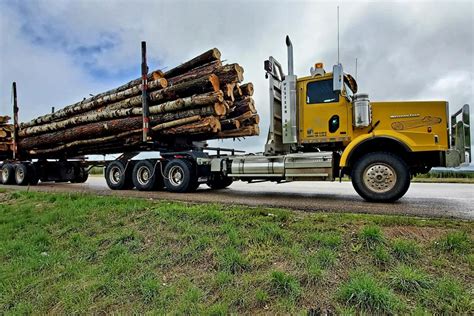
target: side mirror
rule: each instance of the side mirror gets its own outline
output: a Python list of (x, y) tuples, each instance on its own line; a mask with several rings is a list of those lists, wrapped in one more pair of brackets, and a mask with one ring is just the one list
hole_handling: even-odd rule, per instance
[(264, 63), (264, 70), (269, 73), (272, 73), (273, 69), (272, 64), (270, 61), (271, 60), (265, 60)]
[(343, 69), (341, 64), (339, 64), (333, 66), (333, 90), (336, 91), (342, 91), (343, 85)]

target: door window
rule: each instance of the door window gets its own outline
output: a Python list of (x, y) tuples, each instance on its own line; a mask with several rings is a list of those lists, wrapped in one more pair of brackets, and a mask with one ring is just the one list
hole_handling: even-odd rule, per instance
[(324, 103), (339, 102), (339, 92), (333, 90), (333, 83), (332, 79), (328, 80), (325, 80), (310, 82), (307, 85), (307, 92), (306, 103), (309, 104)]

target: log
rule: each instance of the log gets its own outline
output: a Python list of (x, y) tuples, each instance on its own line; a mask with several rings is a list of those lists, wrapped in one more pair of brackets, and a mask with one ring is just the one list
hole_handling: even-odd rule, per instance
[(236, 83), (227, 83), (229, 84), (221, 85), (221, 90), (223, 91), (224, 95), (224, 97), (228, 100), (233, 101), (235, 100), (234, 95), (234, 90)]
[(235, 63), (233, 64), (226, 65), (217, 69), (214, 73), (214, 74), (218, 76), (221, 83), (222, 84), (234, 83), (241, 82), (243, 79), (243, 72), (244, 72), (243, 68), (239, 65)]
[(234, 98), (241, 98), (243, 96), (242, 89), (241, 89), (239, 84), (237, 82), (236, 84), (233, 92)]
[[(65, 107), (62, 109), (53, 113), (39, 117), (29, 122), (21, 124), (21, 128), (25, 128), (55, 121), (79, 114), (101, 107), (102, 105), (126, 99), (141, 93), (141, 80), (140, 82), (123, 90), (118, 89), (113, 89)], [(148, 83), (148, 89), (151, 91), (166, 88), (168, 84), (167, 80), (163, 78), (159, 78)]]
[(221, 54), (217, 48), (213, 48), (190, 60), (180, 65), (165, 72), (165, 78), (171, 78), (185, 73), (196, 67), (203, 65), (216, 60), (220, 60)]
[(48, 153), (65, 151), (66, 150), (73, 147), (77, 147), (87, 145), (95, 145), (102, 144), (119, 139), (121, 139), (134, 134), (138, 134), (142, 133), (142, 129), (133, 130), (124, 132), (115, 135), (109, 136), (92, 139), (83, 140), (79, 140), (75, 141), (55, 147), (47, 149), (35, 150), (30, 150), (29, 153), (33, 155), (47, 154)]
[[(142, 115), (142, 109), (138, 107), (132, 108), (114, 110), (91, 113), (90, 115), (75, 116), (65, 120), (26, 128), (19, 131), (19, 137), (31, 136), (53, 131), (64, 129), (73, 126), (110, 119), (137, 115)], [(149, 108), (150, 114), (155, 114), (180, 110), (181, 109), (204, 105), (223, 101), (222, 92), (217, 91), (201, 95), (197, 95), (182, 99), (178, 99), (160, 104)], [(129, 99), (138, 98), (141, 102), (141, 96)], [(157, 93), (164, 90), (156, 91)], [(136, 103), (130, 102), (131, 105)]]
[(185, 125), (164, 130), (160, 131), (160, 134), (167, 135), (176, 135), (185, 134), (187, 135), (205, 133), (216, 133), (221, 130), (220, 121), (215, 117), (211, 116), (205, 118), (198, 122)]
[(197, 115), (189, 117), (183, 118), (176, 120), (155, 125), (152, 129), (154, 131), (158, 131), (166, 129), (173, 127), (190, 123), (198, 121), (201, 119), (201, 116)]
[(242, 84), (240, 87), (242, 94), (242, 96), (253, 96), (254, 90), (254, 88), (253, 83), (244, 83), (246, 84)]
[(224, 130), (216, 134), (214, 138), (234, 138), (251, 136), (255, 136), (259, 135), (259, 129), (258, 125), (252, 125), (250, 126), (245, 126), (238, 129), (232, 130)]
[(241, 124), (237, 119), (223, 119), (225, 120), (220, 120), (222, 130), (227, 130), (236, 129), (240, 128)]
[[(119, 133), (123, 131), (141, 128), (142, 124), (142, 116), (131, 117), (116, 119), (82, 125), (59, 131), (29, 137), (21, 138), (18, 145), (21, 150), (27, 150), (53, 144), (58, 144), (72, 141), (78, 139), (85, 139), (93, 137), (97, 135), (107, 136), (113, 134)], [(150, 116), (150, 126), (193, 116), (209, 116), (213, 115), (220, 116), (225, 115), (225, 106), (221, 103), (216, 103), (199, 108), (186, 110), (172, 113), (166, 113), (159, 115)]]
[[(176, 99), (189, 96), (195, 94), (205, 93), (211, 91), (217, 91), (220, 89), (219, 78), (215, 75), (211, 74), (211, 75), (201, 77), (197, 79), (180, 83), (158, 91), (151, 92), (149, 95), (150, 103), (153, 104), (157, 104)], [(142, 105), (141, 96), (130, 98), (107, 106), (106, 110), (112, 110), (128, 108)]]
[(203, 65), (199, 67), (193, 69), (181, 75), (176, 76), (171, 78), (168, 78), (168, 81), (169, 85), (174, 85), (183, 82), (196, 79), (203, 76), (209, 75), (216, 71), (218, 68), (222, 66), (222, 62), (220, 60), (216, 60), (209, 63)]
[(257, 113), (254, 103), (254, 101), (252, 97), (245, 97), (245, 98), (238, 100), (234, 101), (233, 106), (233, 110), (229, 115), (229, 117), (235, 117), (240, 115), (248, 111), (252, 112), (253, 113)]
[(0, 124), (4, 124), (8, 122), (11, 118), (12, 117), (6, 116), (0, 116)]

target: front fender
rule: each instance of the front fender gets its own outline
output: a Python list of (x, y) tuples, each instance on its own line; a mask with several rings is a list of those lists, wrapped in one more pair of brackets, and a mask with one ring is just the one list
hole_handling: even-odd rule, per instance
[(342, 168), (348, 166), (348, 162), (352, 153), (361, 145), (376, 139), (388, 139), (396, 141), (402, 145), (408, 151), (416, 151), (416, 143), (412, 139), (405, 135), (395, 131), (375, 131), (368, 134), (364, 134), (359, 136), (352, 140), (348, 146), (344, 150), (340, 160), (340, 167)]

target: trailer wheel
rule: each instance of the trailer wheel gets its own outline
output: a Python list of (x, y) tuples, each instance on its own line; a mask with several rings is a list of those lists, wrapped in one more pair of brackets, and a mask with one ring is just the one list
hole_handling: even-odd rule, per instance
[(32, 164), (31, 164), (27, 166), (28, 168), (29, 185), (37, 185), (39, 181), (39, 177), (37, 167)]
[(70, 183), (83, 183), (87, 181), (89, 175), (85, 168), (83, 167), (79, 167), (79, 170), (75, 177), (75, 179)]
[(1, 171), (1, 182), (4, 184), (13, 184), (15, 181), (15, 172), (13, 164), (7, 163), (3, 165)]
[(221, 175), (216, 177), (215, 177), (211, 180), (208, 181), (207, 184), (209, 187), (215, 190), (223, 189), (229, 186), (233, 183), (233, 178)]
[(155, 167), (152, 161), (146, 160), (142, 160), (137, 162), (133, 169), (132, 175), (133, 179), (133, 183), (136, 188), (141, 191), (149, 191), (161, 189), (163, 188), (163, 180), (161, 176), (161, 172), (157, 169)]
[(164, 173), (165, 177), (164, 182), (167, 189), (172, 192), (178, 192), (180, 193), (193, 191), (197, 189), (199, 185), (195, 169), (193, 165), (190, 161), (183, 159), (173, 159), (166, 165)]
[(131, 173), (127, 167), (120, 161), (116, 160), (108, 164), (105, 171), (105, 176), (107, 184), (111, 190), (115, 190), (132, 189), (133, 185), (131, 177)]
[(17, 185), (21, 185), (21, 186), (29, 184), (29, 172), (28, 167), (24, 164), (20, 163), (15, 165), (15, 181)]
[(365, 154), (355, 165), (352, 171), (352, 184), (357, 193), (366, 200), (372, 202), (392, 202), (401, 198), (408, 190), (410, 183), (410, 174), (409, 169), (405, 162), (399, 157), (390, 153), (381, 152)]

